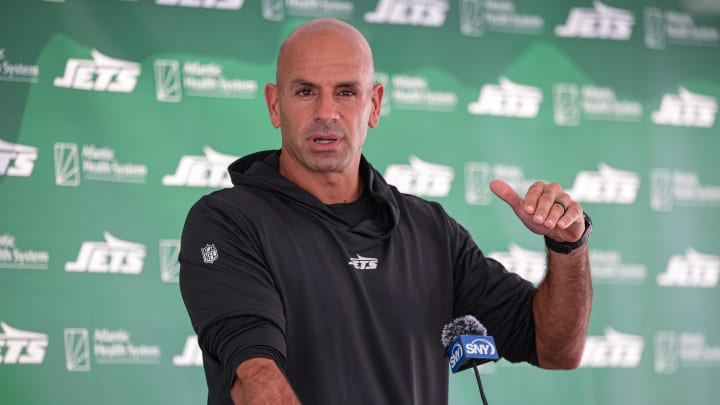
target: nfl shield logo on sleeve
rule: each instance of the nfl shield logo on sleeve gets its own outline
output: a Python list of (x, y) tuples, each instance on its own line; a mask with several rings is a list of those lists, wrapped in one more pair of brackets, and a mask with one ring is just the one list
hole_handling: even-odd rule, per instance
[(218, 253), (216, 248), (214, 244), (208, 244), (203, 248), (201, 249), (203, 260), (206, 263), (212, 264), (216, 260), (218, 259)]

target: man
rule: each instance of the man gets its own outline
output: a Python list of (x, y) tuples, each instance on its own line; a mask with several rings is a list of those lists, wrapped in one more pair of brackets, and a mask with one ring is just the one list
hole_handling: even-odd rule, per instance
[(361, 155), (368, 127), (377, 126), (384, 86), (375, 83), (371, 49), (362, 35), (350, 25), (334, 19), (318, 19), (302, 25), (289, 35), (278, 54), (276, 82), (264, 88), (272, 125), (281, 130), (282, 150), (261, 152), (241, 158), (229, 167), (234, 187), (202, 198), (190, 211), (182, 236), (180, 285), (202, 351), (209, 390), (208, 404), (447, 404), (448, 370), (440, 339), (442, 326), (458, 316), (474, 314), (495, 337), (500, 355), (511, 361), (526, 361), (547, 369), (571, 369), (579, 364), (588, 323), (592, 295), (586, 242), (590, 229), (581, 207), (555, 184), (534, 183), (523, 199), (503, 181), (493, 181), (491, 188), (532, 232), (546, 236), (549, 263), (547, 277), (538, 289), (484, 256), (466, 231), (444, 212), (440, 205), (397, 192)]

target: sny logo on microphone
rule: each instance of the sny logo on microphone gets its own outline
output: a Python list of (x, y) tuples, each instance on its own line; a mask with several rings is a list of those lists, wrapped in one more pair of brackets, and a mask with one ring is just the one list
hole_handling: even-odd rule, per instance
[(464, 335), (458, 337), (448, 350), (449, 361), (450, 367), (453, 373), (464, 370), (472, 365), (474, 361), (481, 360), (496, 360), (499, 358), (494, 340), (491, 336), (478, 336)]

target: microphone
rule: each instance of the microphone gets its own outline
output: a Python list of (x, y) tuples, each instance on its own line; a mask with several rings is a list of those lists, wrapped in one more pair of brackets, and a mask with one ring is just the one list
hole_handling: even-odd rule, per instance
[(454, 373), (473, 367), (483, 403), (484, 405), (488, 405), (482, 385), (478, 368), (479, 365), (499, 358), (494, 340), (491, 336), (487, 336), (487, 330), (473, 315), (465, 315), (454, 320), (444, 326), (442, 330), (441, 341), (445, 348), (451, 370)]

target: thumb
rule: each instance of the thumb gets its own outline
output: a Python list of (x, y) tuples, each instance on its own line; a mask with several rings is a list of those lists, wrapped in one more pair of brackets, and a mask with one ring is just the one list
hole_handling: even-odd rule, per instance
[(521, 210), (522, 206), (523, 200), (518, 194), (510, 185), (503, 181), (495, 179), (490, 184), (490, 188), (493, 193), (510, 206), (516, 212)]

